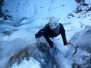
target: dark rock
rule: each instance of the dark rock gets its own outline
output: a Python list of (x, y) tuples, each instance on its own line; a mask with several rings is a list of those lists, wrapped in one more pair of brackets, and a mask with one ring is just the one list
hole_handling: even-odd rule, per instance
[(73, 63), (72, 66), (72, 68), (81, 68), (79, 64), (75, 63)]
[(25, 59), (23, 58), (30, 59), (28, 58), (32, 55), (31, 54), (28, 47), (21, 49), (20, 51), (11, 56), (8, 62), (7, 67), (11, 67), (13, 63), (14, 64), (15, 63), (20, 64), (20, 62), (23, 62), (21, 61)]

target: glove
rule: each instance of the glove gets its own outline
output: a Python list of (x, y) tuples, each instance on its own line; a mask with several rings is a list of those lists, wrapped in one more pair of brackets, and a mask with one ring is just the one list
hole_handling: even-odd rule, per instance
[(67, 45), (70, 44), (70, 42), (68, 40), (66, 44), (65, 45), (65, 46), (69, 46)]

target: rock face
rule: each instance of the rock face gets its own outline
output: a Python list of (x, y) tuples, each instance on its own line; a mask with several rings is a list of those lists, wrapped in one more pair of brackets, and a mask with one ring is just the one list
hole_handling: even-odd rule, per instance
[(26, 47), (22, 49), (10, 57), (10, 58), (7, 65), (5, 66), (8, 68), (9, 68), (13, 65), (12, 64), (16, 63), (20, 64), (21, 61), (25, 59), (24, 58), (27, 60), (28, 60), (31, 54), (30, 55), (30, 51), (28, 47)]
[(12, 65), (13, 64), (15, 63), (20, 64), (24, 59), (29, 60), (29, 57), (32, 57), (33, 51), (34, 50), (35, 52), (34, 47), (28, 46), (27, 46), (21, 49), (15, 53), (10, 57), (8, 62), (6, 66), (6, 68), (10, 68)]
[(77, 54), (73, 57), (73, 65), (72, 63), (73, 68), (91, 68), (91, 27), (90, 26), (86, 26), (86, 28), (82, 31), (74, 35), (71, 41), (77, 45), (79, 47), (78, 50)]

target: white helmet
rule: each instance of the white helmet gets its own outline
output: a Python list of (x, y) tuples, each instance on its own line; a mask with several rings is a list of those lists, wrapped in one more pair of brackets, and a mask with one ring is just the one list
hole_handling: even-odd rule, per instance
[(55, 28), (59, 27), (59, 25), (58, 18), (57, 18), (53, 16), (54, 17), (50, 17), (49, 22), (49, 27), (52, 29), (57, 29)]

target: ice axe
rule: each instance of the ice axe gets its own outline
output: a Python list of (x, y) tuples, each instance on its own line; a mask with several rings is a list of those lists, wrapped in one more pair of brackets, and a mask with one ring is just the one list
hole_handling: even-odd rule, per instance
[(72, 56), (76, 54), (77, 52), (77, 48), (79, 47), (74, 44), (70, 42), (69, 44), (73, 46), (75, 49), (74, 54), (73, 52)]

